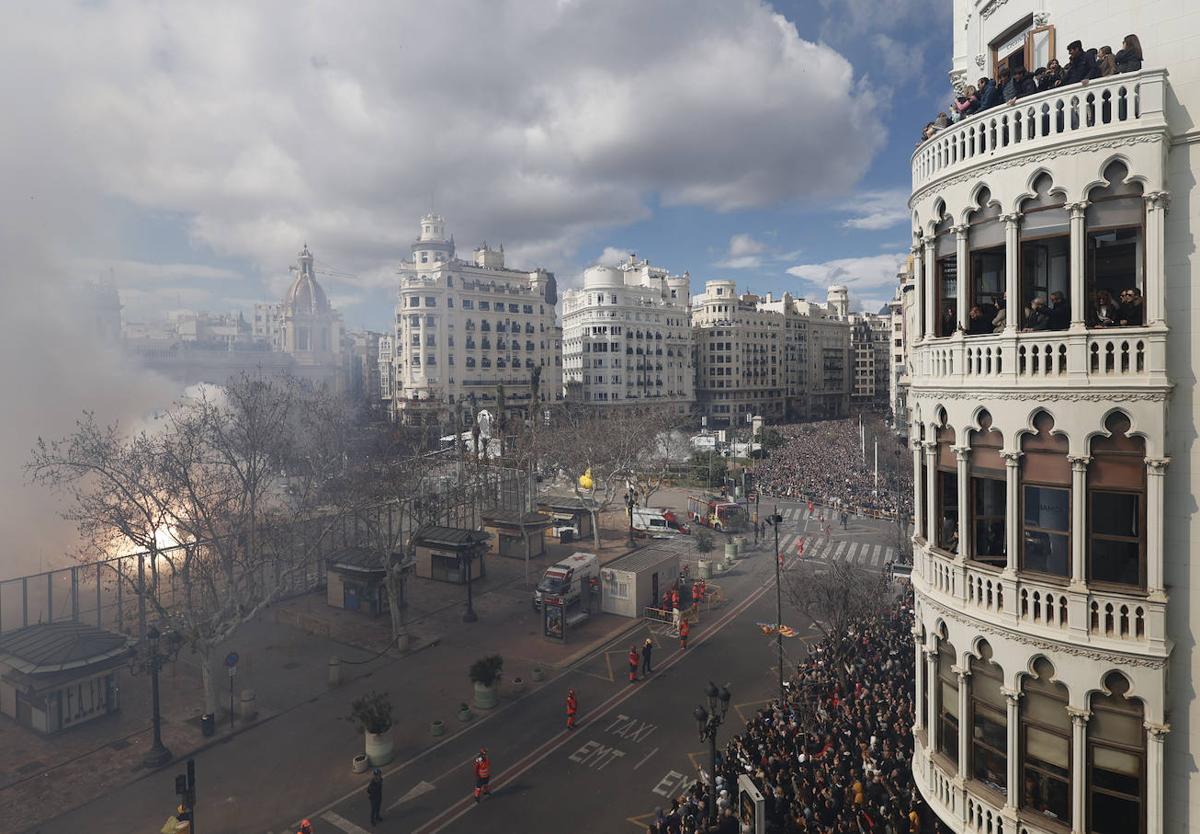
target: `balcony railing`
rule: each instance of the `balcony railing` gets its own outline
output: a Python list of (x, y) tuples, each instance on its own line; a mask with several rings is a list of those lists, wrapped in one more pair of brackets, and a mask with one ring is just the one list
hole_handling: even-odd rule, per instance
[(1159, 328), (1132, 328), (1128, 327), (1075, 332), (1062, 331), (954, 337), (930, 340), (914, 347), (914, 383), (979, 385), (991, 382), (1008, 383), (1025, 380), (1035, 383), (1045, 382), (1067, 387), (1118, 383), (1123, 385), (1154, 386), (1166, 384), (1166, 330)]
[(1166, 70), (1148, 69), (1135, 73), (1122, 74), (1048, 91), (1020, 99), (1013, 105), (1000, 105), (943, 130), (917, 148), (912, 157), (913, 192), (935, 180), (1000, 158), (1142, 128), (1165, 130)]
[(1021, 573), (1006, 576), (998, 568), (956, 558), (937, 550), (919, 546), (913, 549), (916, 561), (913, 580), (918, 589), (965, 613), (1026, 634), (1073, 643), (1089, 644), (1101, 649), (1126, 652), (1133, 651), (1162, 656), (1167, 652), (1165, 614), (1166, 602), (1139, 594), (1089, 588), (1085, 591), (1074, 590), (1052, 579)]

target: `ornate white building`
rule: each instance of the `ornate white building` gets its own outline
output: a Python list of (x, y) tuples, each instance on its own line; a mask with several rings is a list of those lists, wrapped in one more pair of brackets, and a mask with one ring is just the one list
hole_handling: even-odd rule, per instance
[(787, 292), (777, 299), (769, 293), (757, 303), (758, 309), (781, 316), (781, 375), (783, 391), (785, 419), (828, 419), (848, 416), (852, 385), (851, 344), (851, 326), (848, 321), (848, 294), (845, 287), (830, 287), (827, 306), (793, 297)]
[[(1118, 48), (1128, 33), (1139, 33), (1146, 57), (1144, 68), (1029, 96), (954, 124), (920, 146), (912, 156), (915, 320), (911, 349), (910, 431), (916, 485), (913, 583), (916, 591), (917, 697), (915, 780), (933, 810), (953, 831), (977, 834), (1150, 834), (1200, 831), (1200, 778), (1192, 753), (1200, 744), (1200, 706), (1195, 685), (1200, 606), (1190, 599), (1198, 577), (1191, 558), (1200, 530), (1194, 499), (1197, 461), (1195, 379), (1200, 343), (1192, 334), (1200, 206), (1200, 62), (1200, 4), (1188, 3), (968, 0), (955, 4), (953, 80), (969, 83), (1003, 64), (1040, 67), (1053, 57), (1067, 64), (1067, 43)], [(1050, 316), (1024, 312), (1048, 301)]]
[(504, 385), (507, 408), (515, 412), (527, 411), (534, 368), (540, 368), (539, 395), (543, 402), (562, 399), (561, 332), (556, 320), (557, 289), (554, 275), (546, 270), (522, 271), (505, 268), (503, 247), (494, 250), (485, 243), (475, 250), (472, 262), (457, 259), (453, 237), (446, 238), (444, 218), (432, 213), (421, 218), (420, 232), (411, 249), (411, 258), (399, 269), (400, 283), (394, 337), (390, 343), (381, 342), (381, 385), (393, 419), (415, 424), (435, 424), (497, 400), (498, 386)]
[(678, 275), (631, 257), (619, 266), (594, 266), (585, 270), (583, 288), (563, 293), (563, 378), (568, 399), (602, 405), (654, 405), (669, 408), (673, 413), (688, 414), (694, 401), (694, 374), (692, 362), (692, 336), (689, 320), (690, 280), (688, 274)]

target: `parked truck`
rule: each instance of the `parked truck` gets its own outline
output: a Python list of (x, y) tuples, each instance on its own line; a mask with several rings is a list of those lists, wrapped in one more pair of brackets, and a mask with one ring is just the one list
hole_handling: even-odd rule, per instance
[(680, 533), (688, 534), (689, 528), (672, 510), (663, 508), (633, 507), (632, 527), (639, 532), (657, 538), (668, 538)]
[(688, 496), (688, 517), (696, 523), (721, 532), (739, 532), (748, 528), (749, 518), (746, 509), (742, 505), (720, 496)]

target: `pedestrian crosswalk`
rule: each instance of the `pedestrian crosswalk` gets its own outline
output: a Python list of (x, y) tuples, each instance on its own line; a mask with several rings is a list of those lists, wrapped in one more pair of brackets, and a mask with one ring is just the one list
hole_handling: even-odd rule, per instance
[(829, 539), (818, 535), (809, 535), (802, 532), (792, 532), (780, 536), (779, 545), (780, 551), (786, 558), (797, 555), (800, 541), (804, 542), (803, 559), (812, 561), (841, 562), (867, 568), (881, 568), (889, 561), (894, 561), (896, 553), (895, 548), (871, 543)]

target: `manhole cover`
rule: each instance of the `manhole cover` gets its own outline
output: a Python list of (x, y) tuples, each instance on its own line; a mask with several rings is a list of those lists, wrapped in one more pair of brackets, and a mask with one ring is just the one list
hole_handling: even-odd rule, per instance
[(45, 765), (39, 761), (34, 761), (17, 768), (16, 772), (22, 775), (27, 775), (35, 772), (44, 769)]
[(293, 670), (301, 667), (301, 663), (294, 661), (290, 661), (292, 662), (285, 663), (282, 668), (286, 670)]
[(110, 744), (109, 746), (111, 749), (119, 751), (127, 748), (131, 745), (127, 740), (123, 739), (118, 739)]

